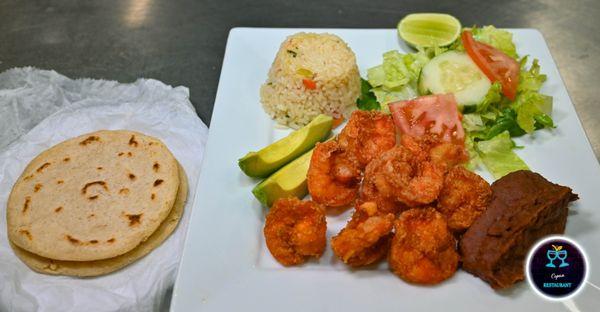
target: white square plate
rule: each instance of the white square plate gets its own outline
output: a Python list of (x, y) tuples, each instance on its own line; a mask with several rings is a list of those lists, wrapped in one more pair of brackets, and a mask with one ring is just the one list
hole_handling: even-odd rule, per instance
[[(407, 284), (388, 271), (385, 263), (374, 269), (352, 270), (339, 263), (329, 251), (319, 260), (294, 268), (285, 268), (274, 261), (265, 246), (262, 231), (265, 212), (250, 191), (259, 181), (248, 178), (238, 169), (237, 160), (250, 150), (258, 150), (288, 132), (276, 129), (274, 122), (263, 112), (259, 99), (259, 91), (281, 42), (288, 36), (299, 31), (330, 32), (343, 38), (356, 54), (359, 68), (364, 77), (367, 68), (382, 63), (382, 53), (394, 49), (409, 50), (398, 38), (395, 30), (355, 29), (285, 29), (237, 28), (230, 31), (217, 94), (206, 152), (182, 260), (171, 305), (172, 311), (358, 311), (407, 311), (440, 309), (461, 310), (530, 310), (563, 311), (575, 303), (581, 310), (596, 309), (600, 293), (589, 285), (568, 306), (539, 299), (524, 281), (509, 291), (496, 292), (479, 279), (460, 270), (450, 280), (433, 287), (423, 287)], [(592, 268), (589, 281), (600, 285), (600, 273), (592, 270), (600, 256), (600, 232), (595, 226), (600, 223), (600, 212), (595, 211), (600, 200), (600, 167), (595, 157), (542, 35), (534, 29), (512, 29), (518, 53), (540, 59), (541, 70), (549, 77), (542, 91), (554, 97), (554, 119), (558, 127), (551, 131), (539, 131), (516, 141), (526, 148), (516, 151), (531, 168), (553, 182), (572, 187), (581, 199), (573, 204), (565, 233), (586, 248)], [(349, 216), (349, 212), (341, 216), (328, 216), (328, 238), (336, 234)]]

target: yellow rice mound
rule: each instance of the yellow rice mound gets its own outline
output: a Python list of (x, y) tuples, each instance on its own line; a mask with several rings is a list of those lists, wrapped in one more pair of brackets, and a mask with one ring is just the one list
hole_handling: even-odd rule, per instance
[[(296, 129), (305, 125), (319, 114), (323, 113), (336, 118), (341, 117), (347, 117), (356, 106), (356, 100), (360, 93), (360, 78), (355, 55), (345, 42), (337, 36), (330, 34), (298, 33), (288, 37), (282, 43), (269, 72), (267, 80), (261, 87), (260, 92), (261, 102), (264, 109), (270, 116), (280, 124)], [(304, 79), (313, 81), (317, 87), (312, 89), (305, 84)]]

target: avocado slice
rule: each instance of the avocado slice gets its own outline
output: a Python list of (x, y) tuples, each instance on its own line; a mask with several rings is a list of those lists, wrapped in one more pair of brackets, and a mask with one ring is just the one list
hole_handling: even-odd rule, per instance
[(265, 206), (270, 207), (276, 199), (287, 197), (297, 197), (301, 199), (308, 193), (307, 184), (307, 175), (313, 150), (311, 150), (289, 163), (256, 186), (252, 191), (256, 198)]
[(257, 152), (250, 152), (238, 161), (239, 166), (244, 173), (250, 177), (263, 178), (268, 176), (275, 171), (304, 153), (314, 147), (315, 144), (325, 139), (329, 134), (331, 130), (333, 121), (332, 117), (321, 114), (316, 117), (308, 124), (302, 128), (293, 132), (289, 135), (271, 144)]

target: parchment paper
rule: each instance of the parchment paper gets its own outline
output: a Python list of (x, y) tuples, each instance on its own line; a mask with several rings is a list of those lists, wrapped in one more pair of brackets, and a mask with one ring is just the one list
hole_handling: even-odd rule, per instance
[[(121, 84), (117, 82), (87, 79), (72, 80), (53, 71), (47, 71), (30, 68), (19, 68), (0, 73), (0, 311), (160, 311), (167, 310), (188, 223), (208, 131), (207, 127), (197, 116), (189, 100), (189, 90), (184, 87), (172, 87), (151, 79), (140, 79), (130, 84)], [(127, 129), (139, 131), (161, 139), (169, 148), (185, 169), (189, 182), (188, 202), (178, 228), (161, 246), (139, 261), (121, 270), (102, 277), (90, 278), (77, 278), (45, 275), (36, 273), (23, 264), (14, 254), (7, 241), (6, 226), (6, 201), (14, 183), (30, 160), (44, 150), (66, 139), (101, 129)]]

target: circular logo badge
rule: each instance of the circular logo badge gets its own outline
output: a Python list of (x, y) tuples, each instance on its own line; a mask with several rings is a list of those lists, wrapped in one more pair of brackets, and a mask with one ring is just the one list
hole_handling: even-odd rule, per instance
[(531, 287), (540, 295), (545, 298), (552, 300), (562, 300), (567, 299), (577, 294), (583, 287), (587, 279), (588, 269), (588, 265), (586, 256), (582, 248), (572, 240), (563, 236), (552, 236), (539, 241), (530, 251), (526, 263), (526, 272), (528, 281)]

